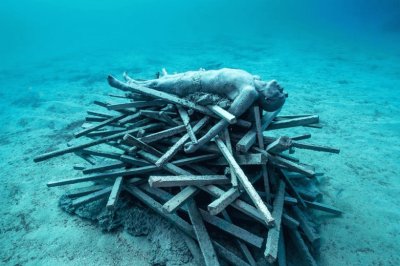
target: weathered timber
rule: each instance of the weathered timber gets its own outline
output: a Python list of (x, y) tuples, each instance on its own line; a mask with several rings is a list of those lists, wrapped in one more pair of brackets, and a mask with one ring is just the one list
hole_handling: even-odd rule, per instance
[(75, 164), (73, 167), (74, 170), (82, 170), (86, 168), (86, 166), (79, 164)]
[(275, 118), (277, 120), (284, 120), (296, 118), (306, 117), (313, 116), (313, 114), (299, 114), (297, 115), (280, 115)]
[[(186, 133), (186, 134), (177, 141), (166, 153), (159, 158), (155, 164), (159, 167), (160, 167), (171, 159), (183, 146), (189, 139), (189, 134)], [(210, 118), (208, 116), (204, 116), (193, 128), (193, 132), (195, 133), (201, 129), (206, 125)]]
[(278, 256), (278, 250), (281, 226), (281, 222), (283, 211), (285, 191), (285, 183), (282, 181), (280, 181), (278, 190), (276, 194), (273, 205), (273, 210), (272, 214), (276, 222), (276, 226), (272, 228), (268, 231), (268, 234), (266, 242), (266, 247), (264, 253), (264, 255), (267, 260), (271, 264), (275, 262)]
[(225, 145), (222, 140), (216, 136), (215, 141), (221, 152), (230, 165), (233, 169), (243, 187), (246, 191), (259, 211), (260, 211), (264, 218), (267, 225), (271, 227), (274, 225), (274, 219), (262, 200), (252, 185), (243, 171)]
[(286, 137), (283, 136), (278, 138), (273, 142), (269, 144), (266, 148), (266, 150), (267, 152), (275, 154), (280, 153), (290, 148), (292, 144), (292, 140), (290, 138)]
[(297, 230), (287, 230), (289, 231), (289, 235), (292, 240), (292, 241), (297, 248), (299, 252), (299, 253), (303, 258), (307, 266), (317, 266), (317, 264), (315, 260), (312, 256), (306, 244), (301, 236), (300, 232)]
[(314, 230), (311, 226), (308, 220), (308, 219), (300, 208), (296, 206), (292, 206), (291, 208), (296, 217), (300, 224), (300, 227), (304, 233), (310, 243), (315, 247), (319, 247), (320, 243), (320, 237)]
[(340, 153), (340, 149), (330, 147), (322, 146), (311, 144), (301, 143), (297, 142), (293, 142), (292, 144), (292, 148), (293, 147), (301, 149), (306, 149), (311, 150), (324, 152), (335, 153), (337, 154)]
[(146, 136), (141, 137), (140, 139), (142, 142), (149, 143), (153, 142), (176, 135), (185, 131), (185, 129), (186, 129), (184, 125), (179, 125), (181, 126), (178, 126), (161, 131), (156, 133), (150, 134)]
[(123, 138), (124, 141), (129, 144), (133, 146), (135, 146), (145, 151), (157, 156), (162, 156), (163, 154), (158, 150), (146, 143), (132, 136), (133, 135), (126, 134)]
[(95, 117), (87, 116), (86, 118), (85, 116), (85, 121), (88, 122), (105, 122), (103, 121), (107, 120), (107, 118), (99, 117)]
[(91, 127), (85, 129), (81, 131), (74, 133), (74, 136), (77, 138), (85, 135), (89, 133), (97, 130), (103, 127), (113, 123), (127, 116), (125, 115), (127, 114), (121, 114), (123, 115), (116, 116), (108, 119), (98, 124)]
[(305, 201), (305, 202), (307, 206), (308, 207), (312, 209), (318, 210), (330, 213), (337, 215), (341, 215), (343, 212), (340, 210), (331, 206), (329, 206), (325, 204), (317, 202)]
[(192, 127), (190, 123), (190, 118), (187, 112), (182, 106), (178, 105), (176, 105), (176, 107), (183, 123), (190, 138), (193, 143), (198, 143), (198, 141), (196, 137)]
[(128, 163), (137, 166), (145, 166), (152, 165), (146, 161), (142, 160), (143, 159), (136, 158), (132, 156), (125, 155), (121, 155), (120, 158), (120, 160), (126, 163)]
[(126, 130), (127, 129), (115, 129), (111, 130), (108, 130), (96, 131), (86, 134), (86, 136), (91, 137), (104, 137), (106, 136), (115, 134), (120, 133)]
[(110, 114), (107, 114), (96, 111), (94, 111), (88, 110), (87, 113), (89, 115), (91, 115), (104, 118), (108, 119), (114, 117)]
[(216, 215), (222, 211), (228, 206), (235, 200), (239, 197), (241, 193), (240, 192), (237, 188), (232, 187), (227, 191), (223, 193), (223, 194), (208, 205), (208, 210), (211, 215)]
[(280, 233), (278, 247), (278, 260), (277, 258), (278, 264), (280, 266), (285, 266), (287, 265), (286, 254), (286, 248), (284, 236), (283, 230), (280, 230)]
[(82, 152), (82, 154), (86, 154), (88, 155), (102, 157), (112, 159), (119, 160), (120, 156), (122, 155), (121, 153), (113, 152), (105, 152), (93, 150), (84, 149), (80, 152)]
[(130, 122), (134, 122), (132, 121), (135, 120), (140, 117), (140, 113), (138, 112), (135, 113), (124, 118), (119, 121), (119, 122), (120, 125), (124, 125)]
[(264, 240), (263, 238), (256, 235), (244, 229), (216, 216), (211, 215), (207, 212), (203, 210), (199, 210), (203, 218), (206, 222), (211, 224), (223, 231), (235, 237), (244, 241), (249, 244), (258, 248), (261, 248)]
[(244, 261), (239, 257), (222, 245), (217, 242), (218, 241), (213, 241), (214, 247), (220, 256), (221, 255), (230, 265), (239, 266), (249, 266), (249, 264)]
[(105, 197), (110, 193), (112, 188), (110, 187), (106, 187), (106, 188), (96, 191), (86, 195), (73, 200), (71, 204), (71, 206), (76, 207), (78, 207), (88, 203)]
[(108, 104), (107, 109), (112, 110), (118, 110), (132, 108), (140, 108), (154, 106), (159, 106), (166, 105), (166, 103), (165, 101), (156, 99), (157, 100), (147, 101), (138, 101), (126, 103), (117, 104), (109, 105)]
[[(238, 239), (235, 239), (235, 241), (242, 253), (245, 257), (251, 266), (256, 266), (256, 262), (253, 256), (248, 248), (245, 243)], [(229, 215), (225, 209), (222, 213), (224, 219), (230, 223), (232, 223), (232, 221)]]
[(102, 189), (105, 188), (105, 185), (90, 185), (92, 186), (77, 188), (67, 192), (66, 195), (68, 197), (72, 198), (84, 196), (91, 193)]
[[(232, 144), (231, 141), (229, 132), (229, 128), (225, 128), (224, 133), (224, 137), (226, 145), (229, 151), (233, 154)], [(237, 187), (238, 185), (238, 181), (236, 176), (235, 173), (232, 168), (229, 168), (230, 173), (231, 177), (231, 182), (233, 187)]]
[(222, 119), (226, 120), (229, 124), (235, 124), (237, 121), (236, 117), (234, 115), (230, 113), (226, 110), (217, 105), (209, 105), (206, 107), (216, 115)]
[(281, 177), (285, 182), (287, 186), (291, 192), (293, 196), (297, 199), (299, 205), (303, 207), (306, 207), (306, 205), (303, 199), (298, 192), (296, 188), (291, 181), (289, 176), (288, 176), (286, 171), (282, 170), (280, 170)]
[(295, 136), (293, 136), (290, 138), (294, 141), (297, 141), (311, 138), (311, 134), (309, 133), (304, 134)]
[[(247, 152), (250, 148), (256, 141), (256, 139), (257, 131), (255, 126), (253, 126), (240, 140), (236, 145), (236, 149), (241, 152)], [(269, 126), (272, 121), (277, 115), (280, 112), (281, 108), (273, 112), (266, 112), (263, 116), (261, 122), (261, 131), (263, 131)]]
[(192, 199), (187, 203), (188, 207), (189, 216), (193, 226), (200, 248), (201, 249), (206, 266), (215, 266), (220, 265), (212, 243), (205, 226), (202, 219), (202, 216), (199, 210), (195, 201)]
[[(257, 138), (258, 146), (260, 149), (264, 149), (263, 131), (262, 128), (260, 114), (260, 109), (258, 105), (255, 105), (253, 109), (254, 115), (256, 132)], [(262, 172), (264, 188), (266, 193), (265, 197), (267, 202), (270, 202), (270, 185), (267, 167), (264, 163), (261, 167), (261, 172)]]
[(83, 174), (89, 174), (99, 172), (104, 172), (110, 170), (118, 169), (123, 168), (125, 167), (125, 163), (121, 162), (119, 162), (115, 163), (106, 165), (97, 166), (90, 168), (86, 168), (82, 170)]
[[(315, 176), (315, 172), (311, 170), (307, 169), (299, 164), (293, 162), (289, 160), (287, 160), (281, 157), (276, 155), (277, 156), (270, 155), (270, 154), (266, 152), (264, 153), (268, 158), (269, 160), (275, 164), (280, 165), (282, 165), (286, 167), (291, 171), (295, 172), (300, 173), (310, 178), (314, 177)], [(256, 149), (258, 151), (262, 153), (263, 153), (263, 151)]]
[(34, 158), (34, 162), (38, 162), (42, 161), (59, 156), (69, 153), (77, 151), (97, 145), (110, 141), (118, 139), (123, 137), (124, 135), (129, 134), (136, 132), (141, 129), (137, 128), (135, 128), (126, 131), (109, 136), (95, 140), (82, 144), (74, 146), (73, 146), (63, 149), (50, 152), (37, 156)]
[[(234, 156), (236, 160), (239, 165), (265, 165), (267, 161), (266, 157), (260, 153), (246, 153), (248, 154), (238, 155)], [(227, 161), (223, 158), (221, 158), (211, 162), (212, 165), (216, 165), (221, 166), (229, 165)]]
[(180, 175), (178, 176), (150, 176), (148, 182), (151, 187), (162, 187), (185, 186), (193, 185), (197, 186), (201, 186), (213, 184), (227, 184), (231, 182), (226, 176), (222, 175)]
[(123, 177), (117, 177), (114, 182), (106, 207), (108, 209), (113, 210), (115, 209), (115, 205), (118, 199), (120, 192), (122, 188), (123, 182)]
[(299, 126), (303, 126), (311, 124), (314, 124), (319, 122), (319, 116), (317, 115), (311, 115), (313, 116), (301, 117), (284, 120), (273, 122), (268, 126), (267, 130), (272, 130), (286, 128)]

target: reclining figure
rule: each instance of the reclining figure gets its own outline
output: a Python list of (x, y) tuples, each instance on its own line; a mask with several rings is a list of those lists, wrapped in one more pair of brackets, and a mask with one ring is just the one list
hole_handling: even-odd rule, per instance
[[(274, 80), (268, 82), (262, 81), (259, 77), (242, 70), (236, 69), (223, 68), (219, 70), (213, 70), (205, 71), (204, 69), (169, 75), (163, 68), (163, 75), (157, 79), (141, 81), (129, 79), (128, 83), (135, 84), (174, 94), (183, 97), (195, 93), (209, 93), (216, 94), (229, 99), (232, 103), (228, 111), (237, 117), (241, 116), (255, 101), (263, 109), (270, 112), (274, 111), (282, 107), (287, 96), (282, 87)], [(230, 124), (227, 121), (222, 119), (209, 130), (209, 132), (199, 139), (198, 143), (186, 143), (185, 148), (185, 152), (190, 153), (195, 151), (201, 146), (209, 141), (223, 130)]]

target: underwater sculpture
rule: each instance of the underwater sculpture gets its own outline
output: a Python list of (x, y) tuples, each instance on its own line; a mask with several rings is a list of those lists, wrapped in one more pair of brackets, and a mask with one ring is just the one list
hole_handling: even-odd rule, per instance
[[(283, 92), (283, 88), (274, 80), (267, 82), (261, 80), (259, 76), (255, 76), (243, 70), (224, 68), (217, 70), (207, 70), (201, 69), (198, 71), (190, 71), (182, 73), (169, 75), (164, 68), (162, 77), (152, 80), (140, 81), (127, 77), (128, 84), (134, 84), (143, 86), (174, 94), (183, 97), (200, 92), (220, 95), (229, 99), (233, 102), (227, 111), (235, 116), (240, 117), (255, 101), (263, 110), (271, 112), (281, 108), (285, 101), (287, 94)], [(190, 142), (185, 145), (185, 152), (190, 153), (195, 152), (198, 148), (209, 141), (230, 124), (225, 119), (221, 119), (206, 135), (199, 139), (197, 143)]]
[[(124, 214), (132, 202), (139, 201), (174, 225), (186, 235), (197, 242), (202, 255), (199, 259), (207, 265), (219, 265), (220, 258), (232, 265), (252, 265), (278, 262), (282, 266), (286, 265), (287, 259), (295, 265), (316, 265), (313, 255), (317, 252), (320, 239), (309, 212), (313, 209), (340, 216), (341, 211), (322, 202), (322, 195), (317, 186), (317, 172), (312, 165), (301, 163), (300, 159), (292, 156), (296, 149), (302, 149), (339, 154), (339, 149), (301, 142), (312, 137), (309, 133), (293, 136), (279, 136), (279, 131), (272, 136), (271, 131), (294, 127), (320, 128), (318, 114), (278, 115), (287, 95), (275, 81), (263, 82), (258, 78), (240, 70), (223, 69), (216, 71), (197, 71), (174, 75), (165, 75), (157, 80), (137, 81), (125, 75), (126, 83), (111, 76), (107, 79), (111, 86), (126, 92), (122, 95), (109, 95), (115, 99), (124, 99), (120, 103), (93, 102), (97, 107), (104, 108), (106, 112), (89, 110), (83, 128), (74, 134), (75, 138), (86, 137), (90, 139), (75, 145), (70, 143), (67, 148), (49, 152), (35, 157), (33, 161), (38, 162), (69, 153), (73, 153), (90, 163), (86, 165), (75, 165), (74, 169), (82, 172), (82, 176), (48, 182), (47, 187), (61, 186), (86, 182), (94, 182), (87, 186), (71, 189), (60, 201), (60, 206), (67, 211), (79, 215), (79, 210), (90, 210), (92, 203), (97, 202), (103, 210), (98, 221), (108, 230), (125, 227)], [(196, 102), (183, 97), (201, 90), (206, 93), (220, 93), (233, 101), (230, 109), (226, 110), (215, 104)], [(193, 153), (189, 154), (183, 151), (184, 145), (197, 145), (194, 150), (186, 146)], [(200, 142), (204, 137), (214, 135), (213, 140)], [(244, 119), (245, 111), (252, 117), (251, 122)], [(235, 102), (239, 109), (231, 109)], [(213, 226), (209, 233), (207, 226)], [(294, 247), (299, 255), (295, 256)]]

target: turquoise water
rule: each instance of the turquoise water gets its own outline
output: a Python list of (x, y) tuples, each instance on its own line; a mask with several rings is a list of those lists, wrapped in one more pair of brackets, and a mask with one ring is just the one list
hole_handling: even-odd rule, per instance
[[(342, 218), (320, 215), (319, 220), (322, 239), (321, 252), (318, 262), (322, 265), (400, 265), (399, 247), (400, 243), (400, 145), (400, 1), (384, 1), (288, 1), (158, 1), (150, 0), (114, 1), (106, 0), (98, 1), (2, 0), (0, 4), (0, 163), (1, 174), (0, 265), (148, 265), (149, 244), (139, 239), (131, 239), (122, 234), (104, 234), (96, 227), (61, 211), (56, 204), (63, 189), (47, 189), (46, 181), (72, 175), (72, 165), (82, 161), (69, 155), (34, 165), (32, 158), (48, 149), (63, 147), (84, 117), (84, 113), (92, 102), (116, 91), (106, 84), (107, 74), (119, 76), (126, 70), (135, 78), (150, 78), (164, 66), (170, 72), (228, 67), (244, 69), (265, 79), (277, 79), (290, 94), (283, 110), (284, 114), (315, 113), (320, 115), (324, 129), (307, 129), (313, 136), (312, 142), (341, 148), (340, 155), (320, 154), (301, 151), (295, 154), (327, 174), (319, 181), (326, 202), (346, 211)], [(304, 133), (305, 129), (297, 129), (299, 133)]]

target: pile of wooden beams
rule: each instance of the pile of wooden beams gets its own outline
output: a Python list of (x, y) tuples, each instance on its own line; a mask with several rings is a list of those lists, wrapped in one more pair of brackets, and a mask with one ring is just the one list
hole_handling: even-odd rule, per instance
[[(320, 238), (310, 218), (310, 210), (322, 211), (336, 215), (342, 214), (340, 210), (322, 203), (322, 195), (316, 185), (316, 176), (321, 175), (310, 165), (302, 163), (292, 155), (295, 149), (304, 149), (323, 152), (338, 153), (338, 149), (302, 142), (310, 138), (310, 134), (292, 136), (271, 137), (272, 130), (294, 127), (320, 127), (318, 115), (305, 115), (279, 116), (280, 109), (274, 112), (262, 112), (257, 105), (248, 110), (246, 120), (236, 117), (217, 105), (203, 106), (178, 96), (122, 82), (110, 76), (108, 80), (110, 85), (123, 91), (122, 95), (110, 95), (114, 101), (124, 101), (116, 103), (94, 102), (102, 111), (88, 111), (84, 128), (73, 135), (78, 138), (85, 137), (85, 142), (38, 156), (33, 161), (38, 162), (69, 153), (73, 153), (87, 161), (87, 165), (75, 165), (74, 169), (82, 172), (82, 176), (52, 181), (47, 184), (51, 187), (88, 182), (88, 186), (72, 189), (68, 194), (75, 208), (91, 202), (108, 197), (106, 208), (112, 212), (121, 193), (129, 194), (169, 221), (187, 235), (196, 240), (201, 250), (206, 265), (219, 265), (222, 259), (232, 265), (254, 265), (258, 262), (286, 264), (287, 259), (312, 265), (317, 265), (313, 256), (318, 249)], [(193, 154), (187, 154), (182, 150), (186, 142), (196, 142), (218, 119), (226, 119), (231, 125), (212, 141)], [(291, 254), (300, 254), (295, 259)]]

